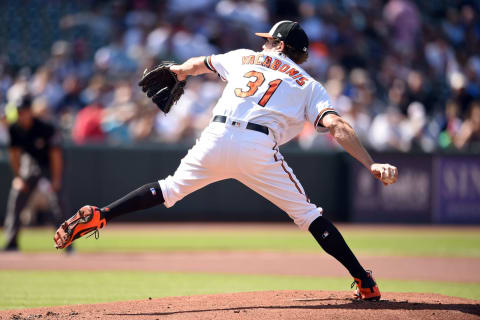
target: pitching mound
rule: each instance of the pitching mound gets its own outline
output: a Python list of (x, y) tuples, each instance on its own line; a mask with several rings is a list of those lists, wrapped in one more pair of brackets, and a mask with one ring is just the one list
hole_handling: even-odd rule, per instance
[(380, 302), (369, 302), (352, 300), (350, 292), (306, 291), (269, 291), (267, 292), (254, 292), (167, 298), (88, 305), (53, 307), (35, 309), (0, 311), (0, 319), (160, 319), (303, 319), (439, 319), (480, 319), (480, 301), (430, 294), (406, 293), (384, 293)]

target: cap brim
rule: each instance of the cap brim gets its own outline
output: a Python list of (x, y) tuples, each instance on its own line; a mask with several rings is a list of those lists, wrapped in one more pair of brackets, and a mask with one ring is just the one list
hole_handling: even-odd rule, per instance
[(267, 38), (274, 38), (268, 33), (256, 33), (254, 34), (260, 37)]

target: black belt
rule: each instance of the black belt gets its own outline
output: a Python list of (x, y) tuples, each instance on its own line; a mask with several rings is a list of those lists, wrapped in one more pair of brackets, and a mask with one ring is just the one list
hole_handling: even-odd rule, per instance
[[(248, 122), (246, 126), (246, 129), (257, 131), (263, 133), (267, 135), (269, 134), (269, 130), (268, 127), (261, 125), (249, 122)], [(212, 121), (215, 122), (227, 123), (227, 116), (215, 115)], [(231, 121), (232, 126), (239, 126), (240, 122), (235, 121)]]

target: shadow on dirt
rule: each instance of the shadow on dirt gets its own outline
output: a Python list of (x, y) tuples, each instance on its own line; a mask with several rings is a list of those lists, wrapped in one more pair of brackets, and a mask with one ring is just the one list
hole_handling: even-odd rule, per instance
[(334, 303), (328, 304), (312, 305), (270, 306), (252, 306), (225, 308), (189, 310), (165, 312), (147, 313), (111, 313), (105, 315), (128, 316), (164, 316), (169, 315), (208, 312), (223, 311), (231, 311), (238, 312), (246, 310), (273, 309), (306, 309), (317, 310), (336, 309), (359, 310), (408, 310), (412, 311), (419, 310), (442, 311), (457, 311), (468, 314), (480, 316), (480, 304), (457, 304), (425, 303), (389, 300), (383, 300), (376, 302), (371, 302), (348, 299), (343, 300), (335, 299), (300, 299), (295, 301), (312, 302), (325, 301), (329, 300)]

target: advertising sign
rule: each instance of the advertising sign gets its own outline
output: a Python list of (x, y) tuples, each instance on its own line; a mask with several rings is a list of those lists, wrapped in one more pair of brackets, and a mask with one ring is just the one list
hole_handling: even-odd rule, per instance
[(480, 223), (480, 156), (442, 156), (434, 158), (434, 170), (435, 174), (433, 214), (433, 221), (437, 223)]
[(376, 155), (375, 158), (377, 162), (393, 164), (399, 168), (399, 180), (393, 185), (385, 186), (379, 181), (373, 178), (369, 171), (357, 163), (353, 164), (351, 173), (353, 178), (352, 185), (352, 204), (351, 217), (352, 221), (371, 222), (431, 222), (432, 176), (431, 156), (427, 155)]

